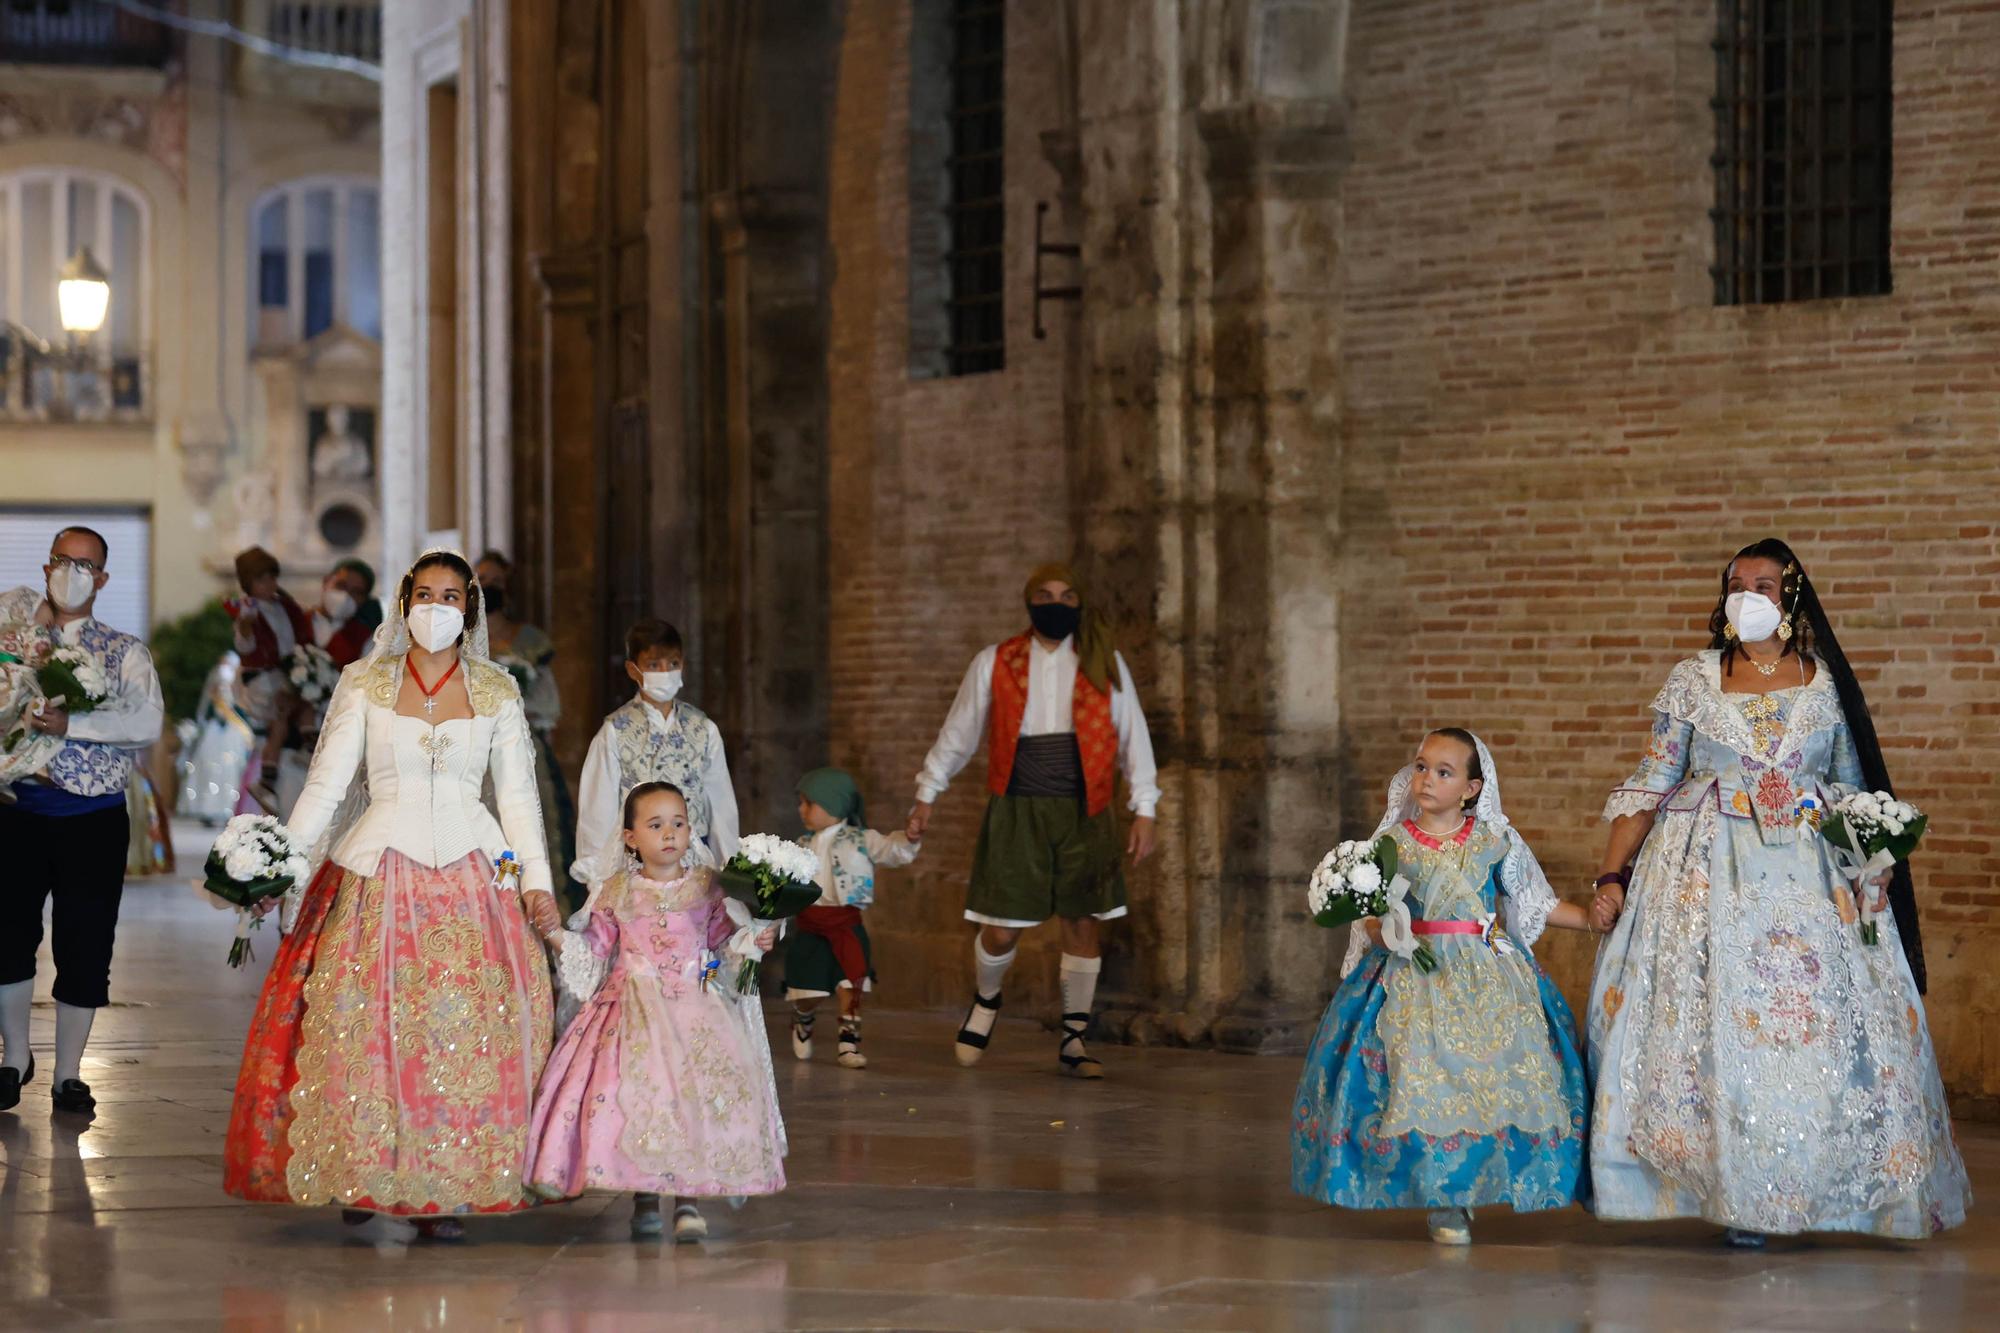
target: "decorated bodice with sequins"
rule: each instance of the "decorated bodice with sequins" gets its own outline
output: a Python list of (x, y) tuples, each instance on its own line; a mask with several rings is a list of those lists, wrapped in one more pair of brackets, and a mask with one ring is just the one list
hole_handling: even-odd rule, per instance
[(1509, 850), (1508, 840), (1482, 823), (1469, 820), (1455, 836), (1441, 840), (1430, 836), (1406, 819), (1393, 830), (1398, 850), (1398, 872), (1412, 884), (1407, 901), (1415, 918), (1433, 921), (1474, 921), (1497, 911), (1498, 871)]
[(615, 893), (609, 889), (593, 912), (584, 933), (594, 951), (612, 961), (607, 985), (614, 985), (624, 978), (641, 979), (671, 999), (701, 993), (705, 971), (709, 989), (718, 994), (734, 982), (734, 968), (722, 963), (719, 952), (736, 930), (711, 876), (693, 874), (671, 883), (660, 883), (638, 875), (629, 875)]
[(1677, 665), (1654, 704), (1655, 722), (1644, 757), (1632, 777), (1611, 795), (1606, 817), (1651, 810), (1665, 814), (1691, 811), (1711, 801), (1724, 817), (1754, 821), (1764, 843), (1779, 844), (1794, 841), (1800, 828), (1816, 829), (1830, 803), (1862, 783), (1858, 757), (1829, 672), (1822, 666), (1811, 682), (1762, 694), (1725, 692), (1718, 653), (1708, 652)]

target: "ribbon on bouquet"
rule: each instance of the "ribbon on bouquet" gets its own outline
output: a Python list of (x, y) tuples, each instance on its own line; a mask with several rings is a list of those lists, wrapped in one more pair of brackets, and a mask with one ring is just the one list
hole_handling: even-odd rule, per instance
[[(1839, 873), (1851, 882), (1848, 891), (1852, 893), (1860, 923), (1860, 936), (1865, 945), (1879, 945), (1879, 920), (1887, 911), (1886, 893), (1878, 895), (1869, 891), (1866, 881), (1892, 869), (1896, 863), (1895, 855), (1886, 848), (1866, 857), (1860, 848), (1827, 838), (1827, 844), (1834, 853)], [(1853, 838), (1853, 831), (1842, 826), (1848, 837)]]
[(1417, 966), (1421, 971), (1428, 972), (1435, 968), (1435, 958), (1428, 946), (1418, 940), (1412, 926), (1412, 916), (1406, 900), (1412, 885), (1401, 873), (1394, 875), (1385, 888), (1387, 906), (1377, 915), (1384, 947), (1390, 952)]
[(757, 990), (758, 967), (766, 952), (756, 942), (757, 937), (765, 930), (778, 926), (778, 921), (755, 918), (738, 899), (724, 898), (724, 910), (738, 928), (724, 945), (725, 950), (736, 953), (743, 960), (736, 977), (736, 988), (740, 994), (751, 994)]

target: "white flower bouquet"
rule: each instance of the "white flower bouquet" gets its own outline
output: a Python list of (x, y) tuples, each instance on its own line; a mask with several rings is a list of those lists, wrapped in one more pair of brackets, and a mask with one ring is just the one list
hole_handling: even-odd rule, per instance
[[(772, 834), (751, 834), (742, 838), (735, 853), (717, 875), (724, 894), (743, 904), (753, 919), (750, 928), (757, 931), (814, 905), (819, 897), (819, 858), (809, 849)], [(737, 978), (738, 989), (747, 994), (756, 986), (757, 958), (746, 958)]]
[(1863, 943), (1878, 945), (1881, 909), (1873, 904), (1865, 882), (1907, 860), (1927, 828), (1927, 815), (1908, 803), (1898, 800), (1887, 792), (1862, 792), (1851, 794), (1835, 803), (1822, 823), (1821, 834), (1834, 852), (1843, 874), (1851, 883)]
[(1380, 921), (1385, 947), (1426, 973), (1435, 969), (1436, 959), (1430, 947), (1415, 938), (1406, 899), (1410, 883), (1397, 873), (1398, 857), (1395, 840), (1386, 834), (1373, 842), (1345, 841), (1327, 853), (1313, 873), (1308, 886), (1308, 907), (1316, 924), (1330, 928), (1373, 917)]
[(109, 695), (108, 676), (102, 660), (82, 647), (20, 640), (19, 646), (29, 654), (24, 658), (12, 652), (0, 653), (0, 717), (5, 717), (8, 730), (0, 747), (0, 783), (7, 783), (42, 769), (63, 746), (60, 738), (30, 731), (26, 719), (52, 703), (59, 704), (71, 717), (96, 709)]
[(299, 644), (288, 656), (285, 663), (286, 676), (294, 692), (306, 703), (317, 705), (328, 700), (339, 682), (341, 671), (327, 651), (316, 644)]
[(282, 822), (269, 815), (246, 815), (232, 817), (219, 835), (205, 863), (205, 890), (238, 910), (237, 934), (228, 957), (229, 967), (239, 967), (252, 957), (248, 931), (260, 927), (262, 918), (253, 909), (262, 901), (279, 897), (307, 877), (311, 870), (305, 851)]

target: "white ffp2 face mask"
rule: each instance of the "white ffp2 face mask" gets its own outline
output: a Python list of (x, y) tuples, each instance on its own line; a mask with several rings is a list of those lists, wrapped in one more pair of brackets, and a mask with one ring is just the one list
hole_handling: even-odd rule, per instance
[(329, 619), (336, 621), (344, 621), (351, 617), (355, 610), (354, 598), (344, 590), (335, 589), (325, 593), (323, 597), (322, 608)]
[(677, 669), (672, 671), (643, 673), (642, 690), (646, 697), (653, 702), (663, 704), (672, 702), (677, 696), (683, 684), (683, 672)]
[(406, 618), (412, 640), (428, 652), (438, 652), (454, 643), (461, 635), (464, 624), (464, 613), (457, 608), (436, 603), (428, 603), (413, 608)]
[(88, 604), (96, 591), (95, 578), (86, 571), (69, 564), (58, 565), (47, 581), (50, 600), (63, 612), (76, 611)]
[(1744, 591), (1730, 594), (1725, 601), (1725, 614), (1741, 641), (1747, 644), (1764, 642), (1776, 633), (1782, 619), (1780, 609), (1769, 599), (1760, 593)]

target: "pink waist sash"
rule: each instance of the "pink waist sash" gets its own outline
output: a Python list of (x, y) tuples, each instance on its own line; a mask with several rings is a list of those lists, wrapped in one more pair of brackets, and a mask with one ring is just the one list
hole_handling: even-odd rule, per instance
[(1478, 921), (1444, 921), (1414, 920), (1411, 924), (1412, 933), (1416, 935), (1481, 934), (1485, 927)]

